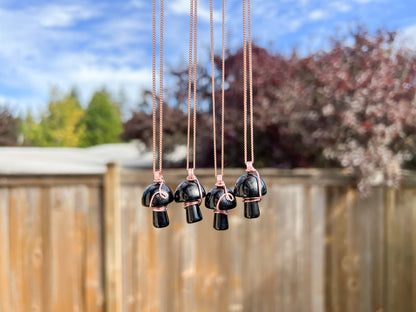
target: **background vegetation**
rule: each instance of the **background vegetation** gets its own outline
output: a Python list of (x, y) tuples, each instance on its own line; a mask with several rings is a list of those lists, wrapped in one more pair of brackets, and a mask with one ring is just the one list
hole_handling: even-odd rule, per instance
[[(364, 189), (367, 181), (376, 171), (383, 172), (387, 185), (396, 185), (399, 181), (398, 171), (402, 167), (415, 169), (416, 101), (415, 96), (416, 52), (398, 46), (396, 33), (384, 30), (370, 33), (364, 28), (358, 26), (350, 35), (331, 39), (331, 47), (325, 51), (318, 51), (306, 56), (300, 56), (295, 52), (288, 56), (278, 54), (256, 45), (253, 51), (253, 73), (255, 113), (256, 165), (287, 168), (300, 167), (340, 167), (352, 169), (360, 178), (359, 187)], [(98, 90), (85, 108), (80, 104), (75, 89), (65, 95), (53, 89), (49, 104), (38, 120), (34, 120), (30, 111), (22, 118), (13, 117), (8, 108), (3, 106), (0, 116), (1, 145), (72, 146), (85, 147), (98, 144), (140, 139), (150, 146), (151, 138), (151, 97), (148, 89), (143, 92), (142, 101), (125, 122), (121, 122), (120, 105), (106, 90)], [(242, 146), (242, 105), (243, 101), (242, 76), (242, 51), (228, 51), (226, 58), (226, 126), (225, 130), (227, 147), (226, 160), (227, 166), (241, 166), (243, 161)], [(166, 144), (167, 150), (186, 142), (187, 68), (173, 68), (169, 76), (176, 82), (168, 91), (172, 102), (165, 103), (166, 115)], [(198, 114), (198, 166), (211, 167), (213, 150), (211, 142), (212, 122), (210, 102), (211, 94), (209, 65), (199, 67), (198, 94), (200, 104)], [(217, 105), (219, 105), (220, 81), (217, 81)], [(218, 69), (221, 59), (217, 57), (216, 62)]]

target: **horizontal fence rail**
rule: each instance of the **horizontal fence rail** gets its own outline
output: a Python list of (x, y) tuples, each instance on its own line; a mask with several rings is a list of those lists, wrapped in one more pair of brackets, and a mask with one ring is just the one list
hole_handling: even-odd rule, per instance
[[(244, 218), (241, 200), (229, 215), (230, 227), (229, 231), (217, 232), (212, 228), (213, 212), (201, 206), (204, 220), (195, 224), (186, 224), (184, 205), (172, 203), (169, 208), (170, 227), (163, 229), (153, 229), (150, 209), (140, 206), (143, 189), (153, 180), (150, 170), (128, 170), (111, 163), (105, 175), (0, 176), (0, 312), (43, 311), (47, 312), (86, 311), (154, 311), (203, 312), (208, 311), (361, 312), (416, 312), (416, 172), (404, 172), (404, 180), (400, 189), (373, 186), (370, 197), (364, 198), (353, 187), (354, 180), (349, 174), (338, 170), (283, 170), (266, 169), (260, 170), (269, 192), (260, 203), (261, 215), (259, 219), (249, 220)], [(164, 174), (168, 185), (173, 189), (187, 176), (185, 170), (167, 170)], [(207, 191), (214, 186), (215, 180), (210, 170), (197, 170), (197, 176)], [(226, 184), (230, 187), (244, 170), (226, 170)]]

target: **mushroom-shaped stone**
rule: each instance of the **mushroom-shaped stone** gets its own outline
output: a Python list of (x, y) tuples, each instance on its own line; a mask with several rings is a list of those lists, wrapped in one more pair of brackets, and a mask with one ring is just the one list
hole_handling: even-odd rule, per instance
[(165, 227), (169, 225), (169, 220), (167, 212), (167, 205), (173, 201), (174, 197), (172, 192), (168, 186), (163, 183), (161, 188), (161, 183), (157, 182), (150, 185), (146, 188), (143, 194), (142, 199), (142, 205), (153, 209), (153, 223), (154, 227), (159, 228)]
[(177, 186), (174, 197), (176, 202), (184, 202), (184, 207), (186, 211), (186, 217), (187, 223), (195, 223), (203, 219), (200, 208), (201, 203), (203, 198), (206, 194), (204, 189), (197, 180), (186, 180)]
[[(228, 221), (228, 210), (232, 209), (236, 207), (236, 200), (232, 193), (232, 191), (224, 186), (216, 186), (209, 191), (206, 196), (205, 200), (205, 204), (206, 208), (213, 209), (215, 210), (214, 221), (213, 227), (217, 230), (226, 230), (229, 228)], [(225, 189), (227, 190), (227, 194), (225, 194)]]
[[(260, 215), (260, 211), (258, 203), (261, 199), (261, 197), (267, 193), (267, 189), (264, 181), (255, 174), (251, 172), (246, 174), (239, 177), (235, 184), (234, 193), (235, 196), (243, 198), (244, 206), (244, 214), (246, 218), (258, 218)], [(261, 187), (259, 189), (259, 179)]]

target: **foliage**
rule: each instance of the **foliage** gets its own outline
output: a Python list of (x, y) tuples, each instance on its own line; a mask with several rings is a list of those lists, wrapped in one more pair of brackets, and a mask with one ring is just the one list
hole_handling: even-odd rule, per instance
[(26, 142), (33, 145), (39, 146), (74, 147), (79, 145), (81, 134), (84, 128), (80, 125), (80, 121), (84, 114), (84, 111), (80, 105), (76, 91), (72, 90), (69, 94), (60, 94), (55, 88), (51, 92), (51, 99), (45, 112), (41, 113), (40, 122), (36, 123), (29, 111), (21, 126), (21, 130)]
[[(353, 170), (359, 178), (359, 186), (363, 191), (368, 185), (368, 180), (376, 172), (383, 172), (387, 185), (395, 185), (398, 181), (398, 170), (402, 165), (412, 166), (416, 165), (415, 150), (416, 119), (415, 84), (416, 56), (413, 52), (398, 48), (395, 33), (381, 30), (372, 35), (361, 26), (345, 37), (332, 39), (331, 48), (302, 57), (294, 53), (288, 57), (273, 54), (262, 47), (253, 46), (253, 69), (256, 166), (291, 167), (343, 167)], [(226, 165), (241, 166), (243, 161), (242, 144), (243, 54), (240, 50), (227, 55), (225, 76), (227, 88), (225, 92), (226, 110)], [(210, 108), (199, 112), (199, 166), (212, 166), (211, 122)], [(171, 72), (177, 80), (175, 107), (181, 108), (187, 97), (187, 69), (179, 68)], [(200, 103), (209, 103), (211, 96), (209, 71), (202, 72), (198, 83)], [(165, 125), (167, 132), (173, 132), (177, 127), (171, 114)], [(143, 128), (136, 131), (134, 137), (151, 137)], [(216, 86), (217, 105), (219, 106), (220, 87)], [(150, 116), (142, 110), (140, 120), (144, 120)], [(215, 57), (217, 71), (220, 67), (221, 58)], [(128, 127), (132, 128), (136, 122), (131, 120)], [(172, 139), (168, 144), (176, 144)]]
[(99, 144), (120, 142), (119, 138), (123, 131), (120, 113), (116, 102), (112, 100), (111, 96), (104, 88), (103, 90), (95, 92), (85, 111), (85, 114), (81, 122), (81, 123), (85, 130), (81, 138), (81, 146), (85, 147)]
[(18, 118), (14, 117), (6, 105), (2, 105), (0, 108), (0, 146), (12, 146), (17, 145), (18, 138), (19, 122)]
[(343, 167), (353, 169), (361, 179), (358, 185), (361, 190), (366, 190), (369, 181), (376, 172), (384, 172), (384, 182), (388, 185), (398, 185), (400, 167), (406, 159), (414, 158), (415, 152), (415, 144), (414, 137), (416, 130), (414, 123), (416, 119), (415, 80), (416, 57), (403, 50), (397, 50), (395, 42), (396, 33), (378, 31), (374, 36), (359, 27), (353, 35), (353, 45), (346, 45), (338, 40), (334, 40), (330, 51), (300, 59), (293, 55), (288, 70), (289, 76), (274, 94), (276, 102), (281, 104), (271, 110), (272, 115), (278, 116), (278, 121), (281, 131), (299, 137), (302, 146), (315, 153), (321, 151), (324, 159), (334, 160)]
[[(151, 111), (151, 92), (143, 92), (143, 101), (140, 105), (140, 110), (136, 112), (132, 112), (130, 119), (124, 123), (124, 131), (122, 137), (125, 140), (138, 139), (144, 142), (149, 148), (152, 144), (152, 131), (153, 127)], [(183, 111), (179, 108), (170, 106), (165, 103), (164, 106), (164, 122), (165, 126), (164, 131), (164, 143), (165, 151), (171, 151), (176, 144), (186, 144), (187, 122), (187, 118)], [(159, 116), (156, 116), (158, 121)]]

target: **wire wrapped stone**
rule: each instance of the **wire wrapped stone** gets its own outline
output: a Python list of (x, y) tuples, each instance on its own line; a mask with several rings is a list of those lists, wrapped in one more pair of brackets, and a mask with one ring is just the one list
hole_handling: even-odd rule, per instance
[(174, 197), (172, 192), (168, 186), (162, 182), (157, 182), (148, 186), (145, 190), (142, 196), (142, 204), (143, 206), (152, 208), (153, 212), (153, 223), (154, 227), (159, 228), (165, 227), (169, 225), (169, 220), (167, 212), (167, 205), (173, 201)]
[(205, 200), (205, 204), (206, 208), (214, 210), (214, 219), (213, 226), (217, 231), (226, 230), (229, 228), (228, 219), (228, 211), (236, 207), (237, 203), (235, 198), (230, 189), (226, 188), (225, 183), (224, 185), (222, 181), (219, 183), (207, 193)]
[(267, 191), (267, 188), (264, 182), (259, 176), (258, 172), (252, 166), (248, 166), (247, 174), (240, 176), (237, 180), (235, 184), (234, 191), (234, 195), (238, 197), (242, 197), (244, 204), (244, 216), (249, 219), (256, 218), (260, 217), (259, 201), (261, 201), (263, 195), (266, 195)]
[(186, 217), (187, 223), (195, 223), (200, 221), (203, 219), (202, 214), (200, 209), (200, 205), (202, 201), (206, 194), (204, 188), (200, 184), (198, 180), (186, 180), (181, 183), (177, 186), (175, 193), (174, 198), (176, 202), (183, 202), (186, 213)]

